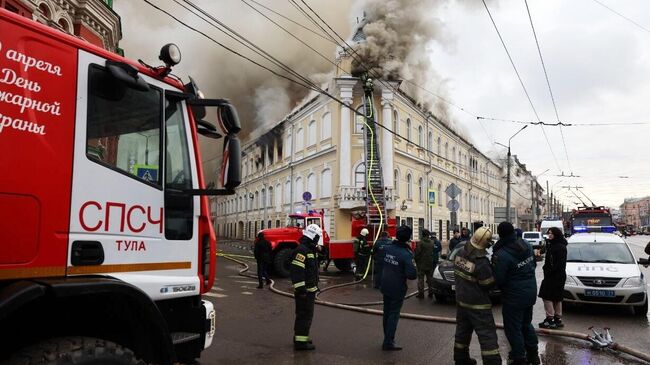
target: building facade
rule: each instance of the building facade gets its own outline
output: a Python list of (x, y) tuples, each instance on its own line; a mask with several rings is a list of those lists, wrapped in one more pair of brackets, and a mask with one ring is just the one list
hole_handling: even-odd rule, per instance
[(113, 0), (0, 0), (0, 7), (73, 35), (110, 51), (122, 54), (122, 50), (119, 47), (119, 41), (122, 37), (120, 16), (112, 9)]
[[(351, 219), (366, 212), (364, 118), (326, 96), (317, 95), (310, 98), (268, 132), (244, 144), (242, 163), (243, 180), (235, 196), (214, 198), (212, 207), (219, 219), (215, 220), (216, 235), (249, 240), (260, 229), (283, 226), (288, 214), (308, 209), (325, 210), (325, 227), (334, 239), (351, 239)], [(385, 199), (388, 215), (414, 228), (414, 233), (423, 228), (437, 232), (438, 237), (447, 238), (453, 228), (447, 203), (451, 200), (444, 192), (452, 183), (462, 191), (458, 197), (457, 226), (470, 226), (472, 222), (480, 221), (495, 228), (494, 207), (505, 206), (505, 183), (502, 169), (434, 115), (418, 106), (411, 97), (397, 90), (398, 82), (375, 82), (374, 98), (376, 120), (383, 128), (377, 127)], [(327, 90), (353, 109), (363, 112), (364, 95), (360, 79), (350, 76), (350, 60), (343, 56), (338, 60), (339, 72), (329, 83)], [(311, 194), (310, 206), (304, 204), (303, 195), (306, 191)], [(435, 193), (436, 201), (428, 202), (429, 191)]]
[(631, 225), (637, 228), (644, 226), (650, 226), (650, 196), (639, 198), (633, 198), (625, 199), (624, 202), (620, 207), (620, 219), (627, 225)]

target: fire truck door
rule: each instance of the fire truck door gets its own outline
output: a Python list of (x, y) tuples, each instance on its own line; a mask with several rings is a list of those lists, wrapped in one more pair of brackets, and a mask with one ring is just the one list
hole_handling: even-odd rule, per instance
[(77, 87), (79, 97), (76, 120), (71, 217), (67, 275), (108, 275), (128, 282), (147, 292), (154, 300), (199, 293), (197, 221), (200, 209), (197, 197), (165, 197), (164, 190), (166, 186), (197, 188), (197, 174), (187, 120), (187, 112), (184, 103), (166, 96), (165, 89), (171, 89), (169, 85), (140, 74), (150, 87), (145, 92), (129, 87), (114, 77), (105, 66), (106, 60), (80, 50)]

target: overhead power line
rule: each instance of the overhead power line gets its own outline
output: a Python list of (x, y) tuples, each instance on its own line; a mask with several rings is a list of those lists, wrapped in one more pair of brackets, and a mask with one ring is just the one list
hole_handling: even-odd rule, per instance
[(650, 34), (650, 30), (637, 22), (617, 11), (606, 5), (600, 1), (596, 0), (592, 0), (595, 2), (608, 10), (613, 13), (624, 19), (644, 31)]
[(539, 121), (538, 122), (522, 120), (506, 119), (478, 116), (475, 118), (480, 119), (494, 121), (514, 123), (521, 124), (538, 125), (551, 126), (577, 127), (586, 126), (619, 126), (642, 125), (650, 125), (650, 122), (615, 122), (593, 123), (586, 123), (562, 122), (562, 121), (555, 123), (551, 122)]
[[(534, 25), (531, 14), (529, 6), (527, 0), (524, 0), (530, 23), (533, 34), (541, 63), (542, 68), (544, 73), (550, 96), (553, 106), (557, 122), (560, 123), (560, 120), (555, 99), (552, 90), (548, 74), (542, 54), (541, 49)], [(568, 166), (570, 171), (572, 171), (571, 163), (570, 163), (568, 151), (563, 131), (561, 124), (560, 125), (560, 131), (565, 154)]]
[[(529, 94), (517, 69), (512, 58), (503, 38), (502, 37), (500, 32), (485, 1), (486, 0), (482, 0), (484, 6), (498, 36), (518, 79), (526, 97), (527, 98), (537, 120), (541, 122), (540, 118)], [(561, 169), (558, 162), (549, 140), (545, 130), (541, 124), (539, 125), (542, 131), (552, 156), (558, 170), (562, 170)]]

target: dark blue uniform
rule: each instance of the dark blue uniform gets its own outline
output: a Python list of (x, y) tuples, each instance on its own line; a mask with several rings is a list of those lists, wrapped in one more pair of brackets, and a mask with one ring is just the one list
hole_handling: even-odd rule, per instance
[(536, 300), (537, 286), (535, 275), (536, 263), (532, 247), (513, 233), (507, 236), (502, 236), (495, 246), (492, 261), (493, 269), (497, 284), (502, 292), (504, 330), (511, 347), (510, 359), (517, 361), (525, 361), (527, 356), (537, 355), (538, 340), (532, 322), (532, 310)]
[(291, 258), (290, 272), (292, 284), (294, 288), (295, 310), (294, 337), (294, 343), (299, 348), (310, 341), (309, 332), (313, 317), (314, 309), (315, 295), (318, 290), (318, 263), (315, 243), (304, 235), (300, 240), (300, 245), (293, 250)]
[(391, 244), (384, 246), (385, 251), (381, 284), (381, 291), (383, 295), (383, 319), (384, 337), (383, 348), (388, 349), (395, 348), (394, 338), (399, 318), (400, 312), (407, 289), (406, 279), (413, 280), (417, 278), (417, 272), (412, 251), (409, 245), (405, 242), (396, 241)]
[(391, 244), (391, 240), (386, 237), (378, 239), (373, 246), (372, 250), (373, 264), (373, 270), (374, 278), (373, 287), (379, 290), (381, 283), (383, 268), (383, 264), (385, 252), (385, 246)]

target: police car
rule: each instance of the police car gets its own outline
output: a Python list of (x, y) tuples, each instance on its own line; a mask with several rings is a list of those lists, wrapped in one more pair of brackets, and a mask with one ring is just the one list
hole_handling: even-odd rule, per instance
[(635, 315), (645, 316), (648, 310), (647, 281), (627, 243), (621, 238), (611, 233), (602, 233), (581, 233), (572, 235), (568, 240), (566, 273), (567, 277), (563, 296), (565, 302), (574, 303), (589, 303), (622, 306), (631, 306)]

